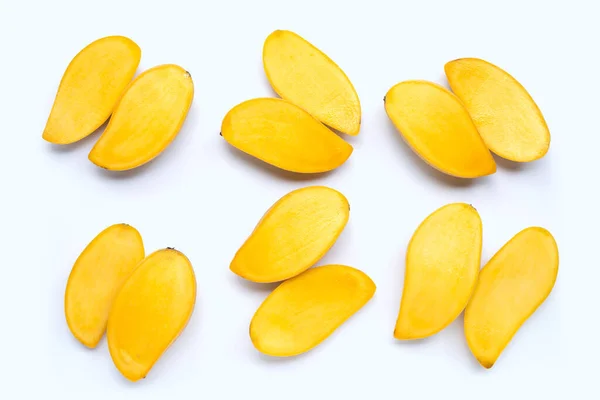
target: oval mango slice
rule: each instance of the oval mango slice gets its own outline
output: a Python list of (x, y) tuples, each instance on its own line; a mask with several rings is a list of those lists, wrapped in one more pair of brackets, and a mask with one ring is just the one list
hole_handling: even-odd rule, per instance
[(64, 308), (67, 324), (74, 337), (87, 347), (95, 348), (106, 330), (109, 313), (114, 300), (119, 290), (128, 277), (145, 255), (142, 239), (138, 231), (134, 228), (126, 224), (115, 224), (103, 230), (89, 243), (77, 259), (70, 273), (66, 287), (64, 301)]
[(349, 204), (344, 195), (333, 189), (322, 186), (310, 186), (290, 192), (277, 201), (263, 216), (251, 234), (237, 252), (230, 265), (230, 270), (241, 277), (251, 281), (262, 283), (277, 282), (293, 277), (313, 266), (334, 244), (346, 225), (349, 218)]
[(313, 268), (281, 284), (266, 298), (253, 316), (250, 326), (251, 341), (257, 350), (267, 355), (283, 357), (299, 355), (312, 349), (321, 343), (348, 319), (368, 302), (375, 293), (376, 285), (366, 274), (352, 267), (340, 265), (328, 265)]
[(484, 60), (473, 58), (465, 58), (448, 62), (445, 66), (445, 72), (451, 88), (456, 95), (460, 98), (470, 114), (477, 128), (489, 149), (494, 153), (506, 159), (518, 162), (530, 162), (543, 157), (549, 149), (550, 143), (550, 132), (543, 116), (539, 108), (525, 88), (514, 78), (504, 70)]
[(361, 108), (359, 99), (354, 87), (344, 72), (325, 54), (296, 33), (285, 30), (276, 30), (269, 35), (265, 41), (263, 48), (263, 65), (268, 79), (277, 94), (304, 109), (325, 124), (339, 131), (353, 136), (359, 134), (361, 119)]
[(429, 81), (405, 81), (396, 85), (389, 90), (384, 99), (387, 114), (402, 136), (416, 154), (431, 166), (446, 174), (461, 178), (475, 178), (492, 174), (496, 172), (496, 163), (477, 130), (467, 111), (457, 97), (443, 87)]
[(487, 369), (491, 368), (522, 325), (548, 297), (553, 288), (557, 278), (559, 263), (558, 249), (555, 239), (546, 229), (538, 227), (530, 227), (518, 233), (498, 251), (480, 272), (478, 282), (465, 311), (464, 329), (468, 346), (480, 364)]
[(223, 120), (221, 133), (227, 142), (241, 151), (272, 165), (287, 171), (302, 173), (318, 173), (330, 171), (342, 165), (350, 156), (353, 150), (352, 146), (345, 141), (308, 113), (299, 107), (285, 100), (272, 98), (258, 98), (243, 102), (230, 110)]
[(466, 306), (475, 286), (480, 267), (482, 244), (482, 224), (479, 214), (472, 206), (462, 203), (453, 203), (440, 208), (427, 217), (416, 230), (409, 244), (406, 257), (404, 285), (400, 308), (394, 332), (394, 338), (402, 340), (419, 339), (431, 336), (442, 330), (458, 317)]
[(156, 362), (186, 327), (194, 309), (196, 297), (196, 283), (194, 271), (187, 257), (177, 250), (169, 248), (154, 252), (143, 260), (123, 286), (115, 300), (108, 320), (107, 337), (109, 350), (113, 361), (118, 370), (129, 380), (134, 381), (144, 378)]
[(152, 68), (139, 75), (125, 92), (117, 105), (105, 131), (90, 152), (89, 159), (95, 164), (105, 169), (119, 171), (136, 168), (150, 161), (160, 154), (177, 136), (185, 120), (194, 96), (194, 85), (189, 73), (177, 65), (167, 64)]
[(127, 37), (119, 36), (109, 36), (97, 40), (89, 44), (77, 54), (69, 64), (63, 75), (56, 94), (53, 105), (42, 136), (44, 140), (56, 144), (70, 144), (85, 138), (99, 128), (109, 117), (123, 92), (134, 76), (141, 58), (141, 50), (137, 44)]

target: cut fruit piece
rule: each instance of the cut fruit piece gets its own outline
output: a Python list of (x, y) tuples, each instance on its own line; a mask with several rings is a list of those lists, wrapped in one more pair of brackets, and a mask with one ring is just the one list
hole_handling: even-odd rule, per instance
[(373, 281), (364, 273), (354, 268), (341, 265), (328, 265), (310, 269), (299, 275), (282, 283), (266, 298), (253, 317), (250, 326), (250, 336), (253, 344), (257, 350), (267, 355), (283, 357), (299, 355), (312, 349), (321, 343), (349, 318), (369, 301), (375, 293), (376, 287)]
[(109, 117), (123, 92), (134, 76), (141, 58), (141, 50), (137, 44), (127, 37), (119, 36), (109, 36), (97, 40), (89, 44), (76, 55), (66, 69), (59, 85), (53, 105), (42, 136), (44, 140), (56, 144), (69, 144), (79, 141), (97, 130)]
[(393, 337), (402, 340), (419, 339), (431, 336), (442, 330), (458, 317), (465, 308), (475, 286), (480, 266), (482, 243), (482, 224), (479, 214), (472, 206), (462, 203), (453, 203), (442, 207), (430, 214), (420, 225), (415, 232), (409, 244), (407, 251), (403, 295)]
[(446, 174), (461, 178), (475, 178), (496, 173), (496, 163), (478, 132), (467, 111), (457, 97), (443, 87), (429, 81), (405, 81), (396, 85), (389, 90), (384, 99), (387, 114), (402, 136), (416, 154), (431, 166)]
[(116, 367), (128, 380), (135, 381), (144, 378), (156, 362), (186, 327), (194, 309), (196, 297), (196, 281), (194, 272), (188, 258), (177, 250), (168, 248), (154, 252), (143, 260), (123, 286), (115, 300), (108, 321), (107, 335), (109, 351)]
[(138, 231), (134, 228), (126, 224), (115, 224), (103, 230), (89, 243), (77, 259), (70, 273), (66, 287), (64, 301), (64, 308), (67, 324), (74, 337), (87, 347), (95, 348), (106, 330), (107, 322), (111, 306), (119, 290), (128, 277), (145, 255), (142, 239)]
[(263, 49), (263, 64), (268, 79), (277, 94), (304, 109), (325, 124), (339, 131), (353, 136), (359, 134), (361, 119), (361, 108), (358, 96), (352, 84), (344, 72), (326, 55), (303, 38), (295, 33), (285, 30), (276, 30), (269, 35), (265, 41)]
[(237, 252), (230, 265), (231, 271), (247, 280), (263, 283), (281, 281), (295, 276), (308, 269), (324, 256), (336, 241), (346, 225), (349, 218), (349, 204), (344, 195), (333, 189), (322, 186), (310, 186), (292, 191), (280, 199), (266, 212), (245, 242)]
[(452, 90), (461, 99), (472, 118), (486, 144), (492, 152), (506, 159), (518, 162), (528, 162), (536, 160), (542, 157), (547, 153), (550, 143), (550, 134), (548, 127), (540, 110), (525, 88), (508, 73), (496, 66), (483, 60), (474, 58), (464, 58), (448, 62), (445, 66), (445, 72)]
[(478, 282), (466, 308), (464, 325), (467, 342), (473, 354), (483, 367), (491, 368), (522, 325), (537, 309), (545, 300), (553, 289), (558, 274), (559, 260), (557, 244), (550, 232), (541, 227), (530, 227), (518, 233), (500, 249), (480, 272)]
[(168, 64), (155, 67), (144, 72), (134, 80), (117, 105), (107, 128), (89, 154), (90, 161), (104, 169), (119, 171), (136, 168), (150, 161), (160, 154), (177, 136), (185, 120), (194, 96), (194, 85), (189, 73), (177, 65)]
[(230, 110), (223, 120), (221, 133), (227, 142), (241, 151), (284, 170), (300, 173), (319, 173), (332, 170), (343, 164), (350, 157), (353, 147), (308, 113), (299, 107), (285, 100), (272, 98), (258, 98), (243, 102)]

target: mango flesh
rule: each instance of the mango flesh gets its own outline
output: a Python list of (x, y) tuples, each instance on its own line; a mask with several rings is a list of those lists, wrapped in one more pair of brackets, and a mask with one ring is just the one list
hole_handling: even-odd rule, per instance
[(372, 298), (376, 289), (374, 282), (364, 273), (354, 268), (341, 265), (328, 265), (310, 269), (295, 277), (284, 282), (269, 295), (255, 313), (250, 324), (250, 336), (253, 344), (257, 350), (267, 355), (283, 357), (299, 355), (316, 347)]
[(457, 97), (441, 86), (428, 81), (405, 81), (396, 85), (389, 90), (384, 99), (387, 114), (404, 139), (416, 154), (431, 166), (446, 174), (461, 178), (475, 178), (492, 174), (496, 172), (496, 163), (477, 130), (467, 111)]
[(119, 171), (136, 168), (150, 161), (160, 154), (177, 136), (185, 120), (193, 99), (194, 91), (193, 81), (189, 73), (179, 66), (168, 64), (152, 68), (139, 75), (125, 92), (116, 107), (107, 128), (89, 154), (90, 161), (105, 169)]
[(468, 345), (475, 357), (484, 368), (492, 368), (500, 355), (526, 320), (531, 316), (550, 294), (557, 278), (559, 262), (558, 248), (555, 240), (548, 230), (538, 227), (530, 227), (518, 233), (497, 252), (481, 271), (475, 290), (465, 310), (464, 328)]
[(445, 72), (452, 90), (461, 100), (469, 112), (477, 128), (489, 149), (494, 153), (506, 159), (518, 162), (530, 162), (543, 157), (549, 149), (550, 141), (550, 133), (542, 113), (528, 92), (518, 81), (505, 71), (486, 61), (474, 58), (464, 58), (449, 62), (445, 66)]
[(51, 111), (42, 135), (43, 139), (51, 143), (64, 145), (76, 142), (88, 136), (100, 127), (109, 117), (123, 92), (134, 76), (141, 58), (141, 50), (137, 44), (130, 39), (122, 36), (109, 36), (97, 40), (89, 44), (74, 57), (63, 74)]
[(285, 100), (272, 98), (258, 98), (243, 102), (230, 110), (225, 117), (222, 123), (221, 134), (228, 143), (241, 151), (272, 165), (284, 170), (300, 173), (318, 173), (330, 171), (342, 165), (350, 157), (353, 147), (308, 113), (299, 107)]
[(427, 217), (416, 230), (407, 249), (404, 286), (400, 308), (394, 332), (394, 337), (401, 340), (420, 339), (434, 335), (446, 327), (459, 316), (467, 304), (476, 283), (480, 265), (482, 245), (482, 224), (479, 214), (472, 206), (462, 203), (453, 203), (440, 208)]
[(64, 308), (66, 320), (69, 328), (74, 337), (87, 347), (95, 348), (106, 330), (107, 322), (111, 306), (120, 288), (145, 255), (142, 239), (138, 231), (134, 228), (126, 224), (116, 224), (105, 229), (96, 236), (86, 247), (77, 259), (68, 278), (64, 300)]
[(187, 257), (179, 251), (168, 248), (154, 252), (143, 260), (123, 286), (115, 300), (108, 320), (107, 337), (110, 354), (117, 369), (129, 380), (136, 381), (145, 377), (155, 363), (185, 328), (193, 312), (196, 298), (196, 283), (194, 271)]
[(344, 195), (333, 189), (322, 186), (310, 186), (292, 191), (277, 201), (263, 216), (251, 234), (236, 253), (230, 265), (230, 270), (244, 279), (260, 283), (277, 282), (293, 277), (313, 266), (334, 244), (346, 225), (349, 218), (349, 204)]
[(303, 38), (293, 32), (285, 30), (276, 30), (269, 35), (265, 41), (263, 48), (263, 65), (268, 79), (277, 94), (304, 109), (325, 124), (341, 132), (351, 135), (357, 135), (360, 129), (361, 119), (361, 108), (358, 96), (352, 84), (344, 72), (325, 54)]

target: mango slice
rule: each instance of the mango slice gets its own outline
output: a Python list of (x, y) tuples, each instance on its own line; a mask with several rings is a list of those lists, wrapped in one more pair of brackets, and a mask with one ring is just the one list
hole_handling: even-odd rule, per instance
[(150, 161), (160, 154), (175, 138), (183, 125), (194, 96), (194, 85), (189, 73), (177, 65), (168, 64), (154, 67), (139, 75), (125, 92), (116, 107), (107, 128), (89, 154), (90, 161), (104, 169), (119, 171), (136, 168)]
[(479, 132), (490, 150), (503, 158), (517, 162), (530, 162), (543, 157), (549, 149), (550, 143), (550, 132), (543, 116), (539, 108), (525, 88), (514, 78), (504, 70), (484, 60), (473, 58), (464, 58), (448, 62), (445, 66), (445, 72), (452, 90), (460, 98), (470, 114)]
[(431, 82), (418, 80), (401, 82), (390, 89), (384, 99), (387, 114), (404, 139), (416, 154), (431, 166), (446, 174), (461, 178), (475, 178), (492, 174), (496, 172), (496, 163), (477, 130), (467, 111), (457, 97), (441, 86)]
[(309, 351), (321, 343), (349, 318), (369, 301), (375, 293), (376, 285), (366, 274), (352, 267), (340, 265), (328, 265), (310, 269), (295, 277), (282, 283), (266, 298), (253, 317), (250, 326), (251, 341), (257, 350), (267, 355), (283, 357), (294, 356)]
[(519, 232), (498, 251), (480, 272), (478, 282), (465, 311), (464, 329), (468, 345), (473, 354), (482, 366), (489, 369), (494, 365), (500, 355), (526, 320), (531, 316), (550, 294), (557, 279), (559, 263), (559, 256), (556, 242), (550, 232), (540, 227), (530, 227)]
[(399, 313), (394, 332), (394, 338), (402, 340), (419, 339), (431, 336), (442, 330), (458, 317), (465, 307), (476, 284), (480, 266), (482, 243), (482, 224), (479, 214), (472, 206), (462, 203), (454, 203), (443, 206), (428, 216), (415, 231), (407, 249), (404, 286)]
[(222, 123), (221, 134), (229, 144), (243, 152), (284, 170), (300, 173), (318, 173), (332, 170), (343, 164), (350, 156), (353, 151), (353, 147), (304, 110), (288, 101), (272, 98), (258, 98), (243, 102), (230, 110), (225, 117)]
[(119, 290), (128, 277), (145, 255), (142, 239), (138, 231), (133, 227), (126, 224), (115, 224), (103, 230), (89, 243), (77, 259), (72, 269), (67, 282), (64, 299), (64, 308), (67, 324), (74, 337), (87, 347), (95, 348), (105, 332), (110, 309)]
[(109, 36), (97, 40), (89, 44), (84, 48), (72, 59), (64, 73), (58, 88), (42, 137), (46, 141), (61, 145), (74, 143), (86, 137), (95, 131), (108, 119), (121, 95), (134, 76), (141, 58), (141, 50), (137, 44), (127, 37), (119, 36)]
[(349, 204), (345, 196), (332, 188), (321, 186), (310, 186), (292, 191), (281, 198), (265, 213), (251, 234), (236, 253), (230, 265), (230, 270), (241, 277), (254, 282), (264, 283), (281, 281), (297, 275), (314, 265), (334, 244), (346, 225), (349, 218)]
[(325, 54), (303, 38), (293, 32), (285, 30), (276, 30), (269, 35), (265, 41), (263, 49), (263, 65), (268, 79), (277, 94), (304, 109), (325, 124), (339, 131), (353, 136), (359, 133), (361, 121), (361, 108), (359, 99), (354, 87), (344, 72)]
[(168, 248), (154, 252), (144, 259), (123, 286), (115, 300), (108, 321), (107, 335), (109, 351), (116, 367), (128, 380), (135, 381), (144, 378), (156, 362), (186, 327), (194, 309), (196, 297), (196, 282), (195, 275), (189, 260), (185, 255), (174, 249)]

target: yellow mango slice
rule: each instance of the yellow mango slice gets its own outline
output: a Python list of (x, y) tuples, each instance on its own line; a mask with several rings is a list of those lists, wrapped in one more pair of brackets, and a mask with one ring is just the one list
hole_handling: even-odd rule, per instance
[(494, 365), (500, 355), (526, 320), (533, 314), (549, 295), (553, 288), (557, 278), (559, 263), (559, 256), (556, 241), (546, 229), (538, 227), (530, 227), (518, 233), (498, 251), (480, 272), (478, 282), (465, 311), (464, 329), (468, 345), (473, 354), (482, 366), (489, 369)]
[(178, 65), (167, 64), (154, 67), (141, 74), (132, 82), (117, 105), (106, 129), (89, 154), (90, 161), (104, 169), (119, 171), (136, 168), (150, 161), (160, 154), (177, 136), (185, 120), (194, 96), (194, 85), (190, 74)]
[(312, 349), (321, 343), (348, 319), (368, 302), (375, 293), (376, 285), (366, 274), (352, 267), (340, 265), (328, 265), (310, 269), (278, 286), (264, 301), (253, 316), (250, 326), (251, 341), (257, 350), (267, 355), (283, 357), (299, 355)]
[(268, 79), (277, 94), (304, 109), (325, 124), (339, 131), (353, 136), (359, 133), (361, 121), (361, 108), (359, 98), (350, 80), (337, 64), (321, 51), (303, 38), (293, 32), (285, 30), (276, 30), (269, 35), (265, 41), (263, 48), (263, 65)]
[(336, 190), (322, 186), (310, 186), (292, 191), (281, 198), (265, 213), (251, 234), (236, 253), (230, 265), (230, 270), (241, 277), (254, 282), (264, 283), (281, 281), (297, 275), (314, 265), (334, 244), (346, 225), (349, 218), (350, 206), (345, 196)]
[(442, 207), (432, 213), (422, 222), (413, 235), (407, 250), (404, 285), (400, 308), (394, 332), (394, 338), (402, 340), (419, 339), (431, 336), (442, 330), (458, 317), (465, 307), (475, 287), (480, 266), (482, 243), (482, 224), (479, 214), (472, 206), (462, 203), (453, 203)]
[(452, 90), (462, 101), (472, 118), (486, 144), (492, 152), (504, 158), (517, 162), (529, 162), (541, 158), (547, 153), (550, 143), (550, 132), (543, 116), (539, 108), (525, 88), (514, 78), (504, 70), (484, 60), (473, 58), (464, 58), (448, 62), (445, 66), (445, 72)]
[(441, 86), (430, 81), (403, 81), (390, 89), (384, 99), (387, 114), (404, 139), (416, 154), (431, 166), (446, 174), (461, 178), (475, 178), (492, 174), (496, 172), (496, 163), (477, 130), (467, 111), (457, 97)]
[(42, 135), (43, 140), (56, 144), (70, 144), (85, 138), (96, 130), (108, 119), (121, 95), (134, 76), (141, 58), (141, 50), (137, 44), (130, 39), (122, 36), (109, 36), (97, 40), (89, 44), (77, 54), (69, 64), (60, 82), (49, 117)]
[(230, 110), (225, 117), (222, 123), (221, 134), (229, 144), (243, 152), (284, 170), (300, 173), (317, 173), (330, 171), (341, 165), (351, 156), (353, 147), (308, 113), (299, 107), (285, 100), (272, 98), (258, 98), (243, 102)]
[(144, 378), (156, 362), (186, 327), (194, 309), (196, 297), (196, 282), (195, 275), (189, 260), (185, 255), (174, 249), (168, 248), (154, 252), (144, 259), (125, 283), (115, 300), (108, 321), (107, 335), (109, 351), (116, 367), (128, 380), (135, 381)]

